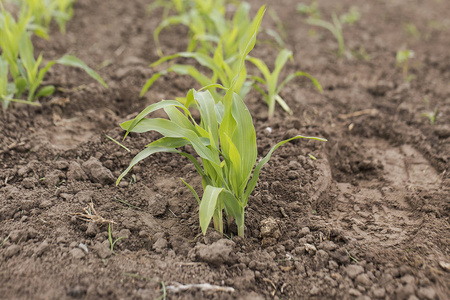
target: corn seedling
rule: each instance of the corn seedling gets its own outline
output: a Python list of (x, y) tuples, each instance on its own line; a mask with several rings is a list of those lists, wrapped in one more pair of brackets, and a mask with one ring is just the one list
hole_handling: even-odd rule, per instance
[(325, 21), (317, 17), (311, 16), (306, 20), (307, 24), (320, 27), (325, 29), (332, 33), (332, 34), (336, 39), (338, 43), (338, 56), (342, 56), (345, 52), (345, 46), (343, 34), (343, 24), (352, 24), (356, 22), (356, 21), (360, 19), (360, 13), (356, 7), (351, 7), (348, 13), (342, 14), (339, 18), (333, 11), (332, 18), (332, 22)]
[(108, 237), (110, 244), (110, 249), (111, 253), (114, 253), (114, 247), (117, 242), (122, 239), (126, 238), (128, 237), (120, 237), (114, 240), (112, 234), (112, 228), (111, 223), (109, 223), (108, 228)]
[[(5, 46), (14, 49), (10, 51), (4, 51), (5, 58), (0, 58), (0, 80), (1, 84), (0, 91), (0, 99), (3, 103), (6, 109), (9, 102), (18, 102), (30, 104), (37, 104), (33, 101), (40, 97), (48, 96), (54, 93), (55, 87), (51, 85), (39, 88), (46, 74), (54, 64), (59, 64), (68, 66), (81, 68), (90, 76), (107, 88), (106, 84), (97, 73), (76, 57), (70, 55), (66, 55), (57, 60), (51, 61), (43, 65), (43, 57), (41, 53), (36, 60), (34, 56), (34, 49), (30, 38), (27, 32), (23, 32), (18, 47), (18, 57), (13, 61), (15, 48), (11, 44), (1, 45), (3, 50)], [(14, 86), (10, 83), (6, 83), (8, 78), (8, 64), (11, 75), (14, 81)], [(28, 90), (27, 102), (19, 99), (26, 90)], [(15, 94), (16, 100), (11, 96)], [(14, 66), (17, 70), (14, 69), (10, 66)], [(8, 57), (8, 53), (10, 53), (9, 60)]]
[(30, 14), (32, 21), (30, 27), (31, 30), (41, 37), (48, 38), (48, 32), (51, 21), (55, 20), (58, 25), (61, 32), (65, 34), (65, 25), (73, 16), (73, 6), (74, 0), (14, 0), (15, 3), (23, 10)]
[[(212, 56), (199, 52), (183, 52), (172, 55), (166, 56), (151, 64), (150, 67), (155, 67), (165, 62), (173, 60), (180, 57), (193, 59), (202, 66), (207, 68), (211, 71), (211, 75), (206, 75), (193, 66), (189, 65), (174, 64), (165, 70), (154, 74), (145, 84), (140, 93), (141, 98), (154, 83), (157, 80), (163, 75), (169, 72), (174, 72), (181, 75), (188, 75), (195, 79), (201, 86), (212, 86), (207, 90), (210, 90), (217, 102), (220, 97), (216, 90), (215, 84), (219, 83), (226, 88), (230, 86), (235, 75), (241, 67), (238, 57), (239, 50), (251, 37), (249, 29), (254, 28), (258, 21), (256, 17), (247, 25), (247, 7), (244, 13), (237, 12), (233, 21), (235, 23), (234, 28), (239, 28), (239, 31), (234, 31), (234, 38), (230, 37), (231, 33), (227, 32), (218, 42), (215, 51)], [(240, 76), (235, 84), (236, 86), (235, 90), (241, 97), (245, 97), (251, 87), (251, 81), (246, 81), (247, 73), (244, 65)], [(227, 51), (230, 55), (227, 59)], [(238, 25), (242, 24), (246, 26)]]
[[(158, 7), (164, 7), (164, 18), (154, 32), (154, 39), (160, 56), (163, 55), (160, 47), (159, 36), (162, 30), (170, 26), (183, 24), (189, 28), (189, 42), (187, 52), (195, 51), (199, 46), (199, 52), (208, 53), (213, 49), (213, 45), (208, 42), (208, 37), (213, 36), (221, 35), (226, 27), (225, 14), (225, 0), (195, 0), (191, 1), (175, 0), (170, 1), (157, 1), (151, 5), (151, 9)], [(172, 10), (175, 15), (168, 15)]]
[(414, 79), (415, 77), (414, 75), (410, 75), (408, 74), (409, 66), (409, 62), (411, 58), (414, 58), (414, 52), (411, 50), (398, 50), (396, 56), (396, 66), (402, 68), (402, 71), (404, 79), (409, 82), (410, 81)]
[[(253, 86), (256, 90), (262, 94), (269, 108), (268, 113), (269, 118), (272, 118), (274, 114), (275, 105), (276, 101), (284, 110), (290, 114), (293, 112), (279, 94), (284, 86), (296, 77), (303, 76), (309, 78), (320, 92), (323, 91), (321, 86), (317, 80), (308, 73), (299, 71), (288, 75), (278, 86), (279, 76), (283, 68), (289, 59), (293, 60), (292, 52), (284, 48), (278, 55), (275, 62), (275, 67), (272, 73), (265, 63), (260, 59), (252, 57), (247, 57), (247, 60), (256, 66), (262, 74), (264, 78), (256, 76), (250, 76), (255, 82)], [(257, 85), (258, 83), (266, 86), (267, 93)]]
[(297, 5), (297, 9), (300, 13), (308, 16), (311, 17), (319, 19), (320, 17), (320, 12), (318, 8), (318, 4), (317, 1), (313, 1), (312, 3), (308, 5), (304, 3), (300, 3)]
[(340, 22), (343, 24), (348, 24), (352, 25), (360, 19), (361, 15), (357, 7), (353, 6), (352, 6), (347, 13), (341, 15), (340, 18)]
[[(227, 91), (218, 103), (209, 90), (198, 91), (191, 89), (183, 102), (172, 100), (163, 101), (150, 105), (139, 114), (135, 119), (122, 123), (121, 127), (126, 131), (125, 137), (131, 132), (141, 133), (149, 131), (159, 132), (163, 137), (151, 143), (132, 160), (129, 166), (117, 179), (117, 184), (130, 170), (137, 163), (155, 153), (162, 152), (177, 153), (187, 158), (191, 161), (202, 178), (203, 193), (201, 198), (191, 185), (181, 179), (195, 197), (199, 205), (199, 216), (201, 231), (205, 234), (212, 218), (216, 230), (223, 235), (223, 220), (225, 216), (229, 224), (232, 220), (236, 221), (239, 236), (244, 237), (244, 213), (249, 197), (256, 185), (261, 169), (269, 160), (272, 154), (277, 148), (290, 141), (301, 138), (310, 138), (302, 136), (296, 136), (278, 143), (256, 165), (257, 155), (256, 134), (251, 115), (241, 97), (235, 92), (237, 83), (244, 74), (245, 58), (255, 45), (257, 33), (265, 10), (263, 5), (255, 18), (256, 22), (248, 29), (252, 34), (245, 44), (241, 44), (239, 55), (239, 61), (240, 67), (228, 88), (214, 85)], [(169, 119), (159, 118), (146, 118), (150, 113), (163, 108)], [(202, 160), (200, 164), (194, 156), (178, 149), (185, 146), (191, 146)], [(201, 119), (199, 123), (193, 118), (190, 109), (197, 109), (200, 113)], [(324, 141), (324, 139), (311, 137), (311, 139)]]

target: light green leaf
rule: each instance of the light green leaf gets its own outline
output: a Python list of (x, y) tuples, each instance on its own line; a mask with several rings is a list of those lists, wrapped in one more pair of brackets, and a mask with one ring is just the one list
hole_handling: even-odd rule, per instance
[(108, 87), (107, 85), (100, 76), (99, 74), (89, 67), (82, 61), (74, 56), (70, 55), (66, 55), (55, 61), (59, 64), (80, 68), (83, 70), (91, 77), (107, 88)]
[(219, 194), (225, 189), (216, 187), (209, 185), (207, 185), (203, 194), (199, 209), (199, 214), (200, 224), (203, 234), (206, 234), (207, 229), (214, 214), (217, 205)]

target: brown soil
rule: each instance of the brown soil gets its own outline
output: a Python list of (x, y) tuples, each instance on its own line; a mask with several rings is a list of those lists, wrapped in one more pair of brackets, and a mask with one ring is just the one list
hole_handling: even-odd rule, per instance
[[(131, 175), (116, 188), (114, 180), (143, 146), (156, 138), (157, 134), (133, 135), (124, 142), (131, 152), (127, 152), (105, 136), (121, 139), (123, 133), (117, 124), (134, 116), (149, 103), (182, 95), (195, 84), (188, 78), (171, 75), (156, 83), (143, 99), (138, 98), (140, 88), (153, 72), (147, 65), (157, 58), (151, 34), (160, 20), (160, 10), (148, 16), (144, 11), (149, 1), (79, 0), (75, 6), (75, 17), (68, 25), (67, 34), (61, 35), (55, 30), (50, 42), (36, 40), (36, 48), (49, 60), (70, 52), (96, 68), (111, 87), (105, 90), (76, 69), (54, 68), (47, 80), (61, 88), (55, 96), (44, 100), (41, 108), (16, 105), (0, 115), (0, 299), (157, 299), (166, 290), (169, 299), (450, 299), (450, 232), (449, 228), (450, 196), (450, 42), (449, 1), (363, 1), (319, 1), (324, 16), (345, 11), (352, 5), (358, 6), (363, 17), (357, 24), (343, 28), (347, 47), (351, 50), (365, 49), (371, 60), (335, 58), (336, 43), (328, 32), (317, 29), (314, 38), (309, 35), (310, 26), (303, 23), (304, 18), (295, 10), (296, 0), (268, 1), (284, 21), (288, 35), (287, 47), (295, 51), (295, 63), (290, 64), (286, 71), (304, 70), (316, 76), (326, 91), (320, 95), (306, 80), (298, 79), (281, 93), (295, 113), (289, 117), (278, 107), (274, 121), (267, 121), (265, 105), (258, 94), (250, 93), (247, 102), (255, 120), (260, 155), (264, 155), (275, 142), (298, 133), (327, 137), (328, 143), (301, 141), (289, 144), (280, 149), (263, 171), (258, 185), (250, 199), (246, 221), (246, 239), (237, 238), (233, 227), (227, 229), (230, 239), (222, 239), (212, 230), (204, 237), (200, 234), (197, 202), (178, 178), (182, 177), (199, 189), (201, 183), (194, 169), (185, 159), (169, 154), (156, 155), (134, 168)], [(186, 29), (174, 28), (164, 32), (162, 43), (167, 54), (185, 49)], [(395, 52), (403, 46), (415, 50), (409, 71), (417, 78), (406, 84), (400, 68), (395, 68)], [(268, 58), (277, 55), (272, 47), (260, 43), (251, 55)], [(112, 232), (114, 239), (126, 236), (115, 244), (113, 254), (109, 249), (108, 226), (100, 222), (100, 217), (113, 221)], [(222, 287), (208, 292), (198, 287), (176, 292), (177, 284), (209, 284)], [(438, 110), (438, 121), (433, 125), (420, 114), (433, 111), (436, 106)], [(422, 36), (415, 38), (404, 29), (404, 23), (414, 23)], [(84, 209), (98, 217), (97, 222), (81, 220), (75, 216), (85, 213)], [(274, 26), (267, 15), (263, 26)], [(254, 0), (251, 5), (255, 10), (261, 2)]]

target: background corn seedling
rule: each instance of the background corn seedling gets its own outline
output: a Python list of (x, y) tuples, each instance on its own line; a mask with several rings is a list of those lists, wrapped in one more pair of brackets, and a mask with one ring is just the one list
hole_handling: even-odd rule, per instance
[[(38, 98), (44, 96), (48, 96), (54, 93), (55, 87), (53, 86), (40, 87), (45, 75), (54, 64), (59, 64), (81, 68), (93, 78), (106, 87), (107, 85), (96, 72), (74, 56), (66, 55), (57, 60), (48, 62), (44, 65), (42, 53), (35, 60), (33, 44), (30, 37), (37, 27), (32, 23), (36, 16), (33, 16), (31, 10), (26, 8), (21, 9), (16, 20), (11, 13), (6, 10), (0, 1), (1, 14), (0, 15), (0, 48), (1, 52), (0, 59), (0, 100), (3, 104), (3, 108), (7, 108), (10, 102), (18, 102), (36, 105), (40, 104), (33, 102)], [(27, 101), (20, 99), (25, 92), (28, 92)], [(61, 5), (65, 5), (66, 1), (60, 1)]]
[[(317, 80), (308, 73), (299, 71), (290, 74), (278, 85), (279, 76), (281, 71), (289, 59), (293, 60), (292, 52), (286, 49), (282, 49), (278, 55), (275, 62), (275, 67), (272, 73), (265, 63), (260, 59), (253, 57), (247, 57), (247, 60), (256, 66), (262, 74), (264, 78), (257, 76), (250, 76), (255, 82), (253, 86), (256, 90), (262, 94), (269, 108), (268, 111), (268, 117), (272, 118), (274, 114), (275, 103), (278, 103), (284, 110), (290, 114), (293, 112), (279, 94), (282, 88), (288, 83), (295, 78), (301, 76), (309, 78), (320, 92), (323, 91), (321, 86)], [(258, 83), (266, 86), (267, 93), (257, 85)]]
[(305, 6), (304, 4), (300, 4), (297, 8), (300, 12), (309, 16), (306, 22), (307, 24), (320, 27), (325, 29), (332, 33), (332, 34), (336, 39), (338, 43), (338, 56), (341, 56), (345, 54), (345, 46), (343, 32), (343, 24), (353, 24), (360, 19), (360, 14), (359, 10), (355, 7), (351, 7), (348, 12), (343, 14), (338, 17), (333, 11), (332, 16), (332, 22), (326, 21), (320, 18), (320, 13), (317, 6), (316, 2), (314, 2), (309, 6)]
[(57, 23), (61, 32), (65, 34), (66, 24), (73, 16), (73, 4), (75, 0), (11, 0), (10, 2), (14, 3), (23, 10), (24, 10), (32, 16), (31, 26), (36, 34), (41, 37), (48, 38), (48, 33), (50, 25), (53, 19)]
[[(177, 153), (186, 157), (191, 161), (202, 178), (203, 193), (201, 199), (192, 186), (183, 181), (199, 203), (199, 218), (202, 231), (204, 235), (212, 218), (215, 229), (223, 235), (223, 216), (224, 212), (227, 222), (236, 221), (239, 236), (244, 236), (244, 213), (249, 197), (256, 185), (261, 168), (268, 162), (273, 152), (282, 145), (292, 140), (307, 137), (297, 136), (276, 144), (263, 159), (256, 164), (257, 155), (256, 134), (251, 115), (242, 99), (235, 91), (240, 78), (245, 76), (245, 59), (256, 43), (256, 37), (265, 9), (264, 5), (257, 14), (251, 27), (247, 29), (251, 34), (246, 43), (242, 43), (239, 52), (239, 67), (229, 87), (214, 85), (227, 91), (220, 101), (216, 101), (210, 91), (200, 91), (190, 90), (183, 102), (174, 100), (164, 101), (151, 105), (142, 111), (135, 119), (122, 123), (121, 127), (127, 131), (125, 138), (130, 131), (140, 133), (150, 131), (156, 131), (163, 135), (162, 138), (151, 143), (132, 160), (128, 168), (118, 177), (117, 185), (135, 164), (153, 154), (159, 152)], [(192, 146), (201, 159), (201, 165), (193, 156), (177, 149), (188, 145)], [(169, 119), (155, 118), (150, 119), (145, 118), (148, 114), (163, 108)], [(197, 123), (190, 112), (191, 108), (200, 111), (201, 121)], [(318, 138), (310, 138), (318, 140), (325, 140)]]
[[(202, 86), (210, 86), (208, 89), (216, 100), (216, 102), (220, 102), (221, 96), (214, 84), (218, 83), (227, 88), (229, 88), (236, 73), (241, 67), (240, 63), (235, 54), (231, 56), (227, 57), (226, 45), (228, 45), (228, 49), (233, 49), (232, 53), (239, 53), (238, 50), (242, 43), (248, 40), (249, 33), (246, 29), (253, 24), (256, 20), (250, 21), (248, 15), (248, 6), (243, 13), (237, 11), (233, 20), (233, 30), (239, 27), (239, 35), (233, 34), (227, 31), (218, 42), (214, 53), (210, 56), (206, 53), (196, 52), (183, 52), (172, 55), (166, 56), (151, 64), (150, 67), (155, 67), (165, 62), (174, 60), (181, 57), (194, 59), (197, 63), (211, 71), (211, 73), (206, 75), (192, 65), (174, 64), (162, 71), (154, 74), (145, 84), (141, 90), (140, 97), (142, 97), (154, 83), (157, 80), (163, 75), (169, 72), (174, 72), (181, 75), (189, 75), (194, 79)], [(292, 59), (292, 52), (286, 49), (280, 50), (273, 73), (270, 72), (266, 64), (260, 59), (248, 57), (247, 59), (255, 65), (263, 75), (264, 79), (258, 76), (247, 76), (247, 70), (244, 64), (240, 77), (235, 84), (235, 92), (244, 98), (253, 85), (263, 96), (269, 108), (269, 118), (273, 117), (276, 102), (278, 102), (286, 112), (292, 113), (289, 107), (279, 94), (282, 88), (290, 81), (296, 77), (303, 76), (310, 78), (318, 89), (322, 91), (321, 87), (317, 80), (309, 74), (304, 72), (298, 72), (288, 75), (282, 83), (278, 86), (278, 81), (280, 73), (289, 58)], [(266, 86), (267, 92), (260, 88), (255, 82)]]
[[(227, 61), (235, 59), (238, 52), (239, 41), (245, 37), (246, 31), (251, 22), (251, 18), (249, 17), (250, 5), (246, 2), (235, 1), (230, 4), (223, 0), (174, 0), (170, 1), (156, 1), (149, 6), (149, 11), (159, 7), (164, 7), (163, 20), (159, 25), (154, 32), (154, 38), (159, 56), (163, 55), (160, 45), (159, 36), (166, 27), (183, 24), (189, 28), (189, 41), (186, 52), (197, 52), (205, 54), (213, 54), (220, 41), (222, 41), (224, 59)], [(271, 11), (271, 15), (275, 22), (280, 33), (275, 30), (267, 30), (267, 34), (274, 38), (278, 45), (284, 46), (283, 35), (283, 28), (275, 12)], [(229, 11), (234, 11), (232, 18), (228, 18)]]

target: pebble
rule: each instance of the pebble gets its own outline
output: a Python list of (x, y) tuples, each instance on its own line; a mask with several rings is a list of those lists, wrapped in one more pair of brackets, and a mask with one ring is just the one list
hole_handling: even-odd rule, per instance
[(327, 251), (333, 251), (337, 249), (339, 247), (336, 244), (331, 241), (327, 240), (323, 242), (317, 247)]
[(417, 295), (420, 299), (425, 299), (432, 300), (436, 298), (436, 292), (433, 288), (429, 287), (423, 287), (418, 290)]
[(87, 227), (86, 232), (85, 232), (88, 237), (95, 237), (96, 235), (99, 231), (97, 224), (93, 222), (90, 222)]
[(316, 286), (313, 286), (310, 291), (310, 294), (314, 296), (314, 295), (318, 295), (320, 293), (320, 289)]
[(39, 246), (35, 248), (34, 253), (34, 255), (38, 257), (45, 253), (48, 249), (49, 251), (50, 246), (47, 240), (44, 240)]
[(450, 272), (450, 263), (443, 261), (439, 261), (439, 266), (444, 270), (447, 272)]
[(385, 288), (379, 287), (381, 288), (372, 288), (372, 291), (374, 298), (384, 298), (386, 294), (386, 292)]
[(299, 173), (296, 171), (292, 170), (287, 172), (289, 173), (287, 174), (289, 179), (291, 180), (295, 180), (295, 179), (299, 178)]
[(22, 182), (22, 186), (28, 189), (31, 189), (35, 187), (38, 182), (37, 181), (34, 177), (26, 177), (28, 178), (24, 178)]
[(317, 251), (316, 247), (314, 245), (306, 243), (305, 246), (306, 253), (307, 252), (311, 254), (315, 254)]
[(364, 272), (364, 268), (362, 266), (356, 265), (348, 265), (345, 269), (345, 270), (347, 274), (351, 279), (355, 279), (358, 275)]
[(10, 245), (4, 252), (4, 257), (8, 259), (16, 255), (20, 252), (20, 246), (16, 245)]
[(85, 244), (81, 243), (77, 246), (85, 252), (88, 253), (89, 252), (87, 246)]
[(153, 194), (155, 195), (151, 195), (148, 199), (148, 209), (150, 214), (156, 217), (159, 216), (164, 215), (166, 211), (168, 204), (167, 200), (162, 196), (159, 194)]
[(86, 174), (83, 170), (80, 164), (76, 162), (71, 162), (69, 166), (69, 169), (67, 175), (67, 179), (71, 181), (76, 181), (87, 180), (88, 178)]
[(114, 177), (112, 173), (109, 169), (105, 168), (97, 158), (93, 157), (90, 158), (90, 159), (82, 164), (83, 169), (93, 182), (104, 184), (109, 184), (115, 182)]
[(50, 199), (47, 199), (43, 200), (41, 203), (40, 201), (39, 208), (44, 209), (50, 208), (53, 204), (53, 203)]
[(363, 274), (358, 275), (355, 280), (355, 283), (364, 286), (371, 286), (372, 284), (372, 282), (367, 274), (363, 273)]
[[(235, 260), (232, 255), (235, 245), (233, 241), (226, 239), (222, 239), (209, 245), (205, 245), (201, 244), (197, 245), (193, 250), (193, 258), (199, 261), (203, 261), (209, 264), (213, 265), (220, 266), (226, 263), (231, 265)], [(258, 264), (256, 264), (256, 268), (260, 271), (258, 267)]]
[(10, 232), (9, 239), (12, 243), (22, 242), (27, 240), (27, 234), (25, 231), (19, 230), (14, 230)]
[(351, 295), (357, 297), (358, 297), (362, 295), (360, 291), (354, 288), (350, 288), (348, 292), (350, 296)]
[(153, 245), (152, 248), (158, 253), (162, 253), (164, 249), (166, 249), (168, 247), (168, 243), (166, 239), (164, 237), (160, 237)]
[[(107, 243), (96, 243), (93, 248), (96, 253), (101, 259), (105, 259), (111, 256), (112, 254), (109, 247), (105, 244)], [(78, 250), (82, 251), (81, 249)], [(109, 244), (109, 241), (108, 242)]]

